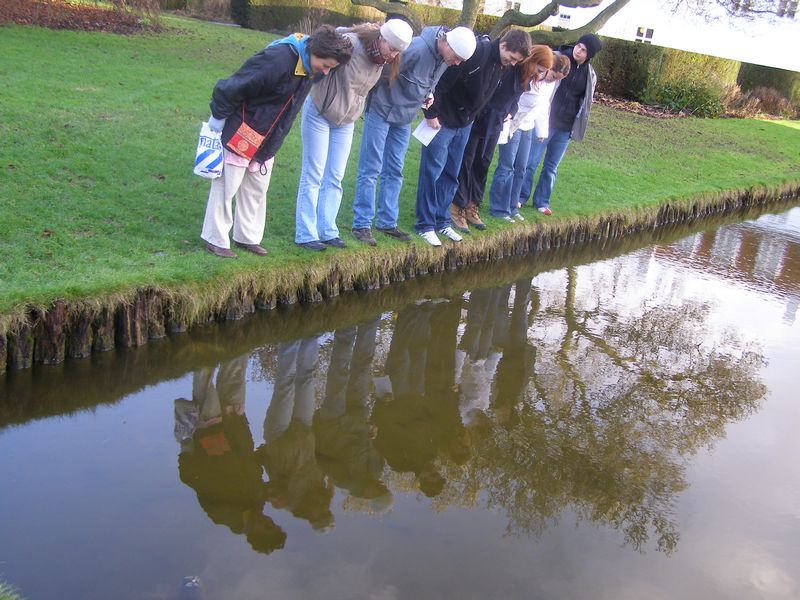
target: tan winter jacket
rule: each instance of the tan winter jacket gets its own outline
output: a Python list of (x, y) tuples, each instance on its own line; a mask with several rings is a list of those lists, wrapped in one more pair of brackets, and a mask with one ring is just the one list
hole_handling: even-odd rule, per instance
[(356, 35), (352, 33), (345, 34), (352, 41), (354, 49), (351, 60), (343, 67), (336, 68), (333, 72), (314, 84), (310, 95), (314, 104), (324, 118), (334, 127), (354, 123), (363, 113), (367, 95), (379, 80), (383, 66), (372, 62)]

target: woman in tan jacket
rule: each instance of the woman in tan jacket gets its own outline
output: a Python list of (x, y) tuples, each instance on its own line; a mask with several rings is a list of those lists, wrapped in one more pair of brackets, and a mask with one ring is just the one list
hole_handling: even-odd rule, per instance
[(352, 41), (354, 48), (351, 61), (347, 65), (314, 84), (311, 93), (304, 103), (301, 125), (301, 135), (303, 144), (301, 173), (297, 197), (295, 242), (302, 247), (315, 251), (325, 250), (327, 246), (344, 247), (335, 221), (342, 199), (342, 181), (352, 142), (354, 123), (363, 112), (367, 94), (378, 81), (385, 65), (390, 65), (390, 78), (399, 71), (399, 55), (410, 43), (413, 33), (408, 23), (399, 19), (390, 19), (380, 26), (373, 24), (363, 24), (342, 32)]

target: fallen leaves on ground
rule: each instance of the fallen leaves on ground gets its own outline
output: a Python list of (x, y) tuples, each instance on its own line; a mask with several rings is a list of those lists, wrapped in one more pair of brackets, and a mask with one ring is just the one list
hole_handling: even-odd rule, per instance
[(110, 33), (127, 34), (138, 33), (148, 28), (136, 14), (123, 10), (102, 8), (83, 4), (72, 4), (57, 0), (16, 0), (9, 2), (0, 2), (0, 24), (14, 23), (24, 25), (35, 25), (53, 29), (63, 29), (83, 31), (98, 31)]

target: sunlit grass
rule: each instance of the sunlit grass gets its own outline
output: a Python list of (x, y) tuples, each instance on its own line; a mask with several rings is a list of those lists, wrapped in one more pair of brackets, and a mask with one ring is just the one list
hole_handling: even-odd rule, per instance
[[(0, 315), (18, 313), (30, 305), (45, 305), (57, 298), (73, 300), (123, 294), (140, 287), (186, 291), (218, 299), (234, 282), (253, 281), (261, 288), (288, 288), (309, 277), (323, 276), (336, 261), (345, 269), (380, 269), (404, 259), (406, 246), (382, 238), (378, 250), (360, 246), (350, 237), (351, 207), (360, 129), (356, 131), (338, 223), (344, 239), (352, 244), (348, 250), (311, 254), (293, 245), (294, 206), (300, 159), (299, 126), (295, 126), (279, 153), (268, 198), (266, 246), (271, 255), (263, 260), (243, 252), (237, 261), (220, 260), (205, 252), (199, 236), (209, 183), (190, 174), (197, 132), (208, 111), (209, 94), (216, 80), (233, 72), (246, 58), (272, 40), (270, 34), (167, 17), (168, 33), (128, 36), (48, 30), (31, 27), (5, 27), (0, 36), (1, 80), (0, 162)], [(595, 107), (587, 141), (573, 144), (560, 169), (549, 224), (622, 212), (635, 212), (671, 201), (753, 187), (777, 187), (800, 180), (798, 123), (746, 120), (657, 120)], [(401, 198), (401, 228), (412, 229), (420, 145), (413, 141), (406, 162), (406, 179)], [(487, 232), (466, 238), (463, 250), (491, 244), (492, 236), (512, 227), (493, 219)], [(528, 209), (526, 228), (545, 221)], [(416, 250), (424, 256), (429, 250), (419, 240)]]

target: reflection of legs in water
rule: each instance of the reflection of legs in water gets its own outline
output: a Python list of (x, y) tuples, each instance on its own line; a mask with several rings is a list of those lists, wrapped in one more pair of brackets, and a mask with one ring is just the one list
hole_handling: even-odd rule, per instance
[(461, 342), (461, 346), (471, 360), (476, 360), (486, 357), (491, 346), (491, 327), (486, 327), (489, 316), (490, 304), (492, 289), (477, 289), (470, 292), (465, 330)]
[(347, 402), (365, 406), (368, 401), (372, 361), (374, 353), (379, 316), (365, 323), (339, 330), (335, 332), (327, 378), (325, 396), (321, 410), (321, 415), (328, 419), (344, 415)]
[(531, 277), (519, 279), (515, 284), (514, 304), (508, 326), (508, 334), (506, 343), (503, 349), (503, 355), (497, 367), (496, 385), (492, 404), (493, 410), (500, 423), (508, 427), (513, 426), (517, 421), (515, 406), (518, 399), (522, 394), (527, 381), (526, 376), (527, 365), (530, 361), (526, 360), (527, 324), (528, 315), (527, 311), (531, 288)]
[(290, 421), (294, 418), (310, 426), (314, 408), (314, 383), (313, 374), (318, 360), (319, 348), (319, 340), (316, 336), (279, 345), (273, 395), (266, 416), (264, 427), (264, 438), (266, 442), (272, 441), (288, 428)]
[(386, 371), (391, 381), (394, 396), (408, 394), (423, 395), (425, 382), (425, 367), (428, 345), (431, 341), (430, 332), (430, 317), (433, 304), (427, 303), (411, 306), (400, 310), (397, 316), (386, 363)]
[(245, 402), (245, 377), (248, 361), (248, 355), (245, 354), (237, 358), (221, 364), (218, 371), (216, 381), (216, 387), (221, 407), (225, 414), (235, 413), (240, 415), (244, 414)]
[(214, 368), (203, 368), (193, 372), (192, 396), (192, 400), (198, 404), (200, 408), (200, 424), (206, 424), (218, 420), (221, 416), (221, 409), (218, 394), (212, 380), (214, 372)]
[(375, 351), (377, 330), (380, 322), (379, 316), (375, 316), (372, 320), (359, 324), (354, 346), (350, 370), (351, 374), (348, 386), (348, 397), (351, 401), (360, 405), (367, 405), (369, 395), (369, 385), (372, 373), (372, 363)]

